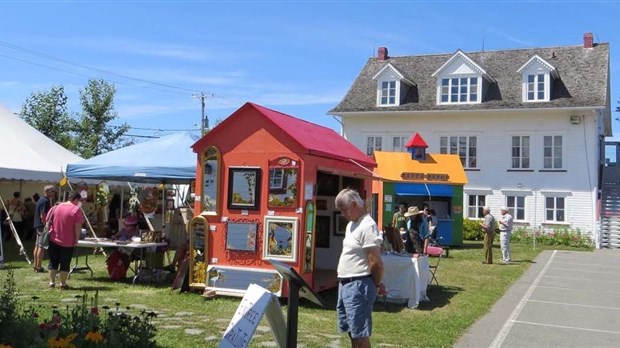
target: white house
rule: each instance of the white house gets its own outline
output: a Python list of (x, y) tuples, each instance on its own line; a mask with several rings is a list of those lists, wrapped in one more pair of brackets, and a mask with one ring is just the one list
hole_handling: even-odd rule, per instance
[(547, 229), (565, 227), (591, 233), (596, 239), (600, 212), (599, 205), (601, 194), (604, 163), (604, 138), (611, 135), (609, 43), (593, 43), (592, 33), (585, 33), (582, 45), (541, 48), (472, 52), (458, 51), (448, 54), (390, 57), (386, 48), (379, 48), (377, 57), (370, 58), (341, 102), (329, 113), (342, 117), (344, 137), (371, 156), (374, 150), (401, 151), (412, 133), (419, 132), (429, 145), (428, 152), (459, 154), (469, 180), (464, 189), (464, 217), (475, 218), (481, 217), (481, 206), (490, 205), (494, 215), (499, 214), (499, 206), (506, 205), (511, 208), (516, 223), (522, 226)]

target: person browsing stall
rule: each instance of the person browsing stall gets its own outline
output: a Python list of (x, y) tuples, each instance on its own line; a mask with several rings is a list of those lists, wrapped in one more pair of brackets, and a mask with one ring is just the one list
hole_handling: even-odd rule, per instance
[(140, 231), (138, 227), (138, 216), (137, 209), (133, 209), (130, 214), (126, 216), (123, 220), (123, 228), (117, 233), (113, 237), (113, 239), (121, 240), (122, 241), (126, 240), (130, 240), (131, 238), (136, 236), (140, 236)]
[(67, 289), (69, 288), (66, 282), (69, 274), (71, 260), (73, 256), (74, 248), (77, 246), (80, 235), (82, 225), (85, 220), (81, 209), (82, 201), (82, 197), (79, 191), (71, 194), (68, 201), (57, 205), (53, 207), (47, 217), (51, 221), (50, 237), (48, 250), (49, 256), (49, 263), (48, 267), (50, 279), (49, 287), (54, 288), (57, 274), (60, 272), (61, 289)]
[(376, 223), (366, 211), (363, 200), (357, 192), (351, 189), (344, 189), (337, 196), (335, 200), (336, 207), (341, 211), (343, 216), (350, 221), (347, 225), (341, 254), (338, 264), (337, 271), (339, 282), (337, 307), (339, 333), (348, 332), (352, 347), (370, 347), (370, 337), (372, 333), (372, 309), (378, 293), (385, 293), (385, 288), (382, 282), (384, 268), (381, 256), (381, 238)]
[(52, 185), (44, 186), (44, 196), (37, 201), (36, 203), (34, 215), (33, 225), (36, 231), (36, 239), (33, 253), (34, 259), (34, 272), (46, 272), (42, 265), (44, 255), (44, 251), (42, 235), (47, 215), (52, 206), (53, 199), (56, 193), (56, 188)]

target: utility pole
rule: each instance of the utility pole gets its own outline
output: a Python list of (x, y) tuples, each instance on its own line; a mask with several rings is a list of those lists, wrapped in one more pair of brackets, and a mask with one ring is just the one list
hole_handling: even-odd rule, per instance
[(206, 94), (203, 92), (201, 92), (200, 95), (192, 95), (192, 97), (201, 99), (201, 135), (202, 137), (205, 133), (205, 129), (208, 130), (209, 128), (209, 124), (208, 117), (205, 113), (205, 98), (213, 97), (215, 95), (211, 94)]

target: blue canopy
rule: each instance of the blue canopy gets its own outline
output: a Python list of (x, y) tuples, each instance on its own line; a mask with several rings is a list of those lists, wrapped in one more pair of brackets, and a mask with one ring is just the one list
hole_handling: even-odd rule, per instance
[(72, 178), (108, 180), (147, 183), (186, 183), (190, 180), (195, 179), (196, 173), (197, 158), (191, 147), (200, 137), (185, 131), (111, 151), (89, 159), (67, 165), (67, 177)]

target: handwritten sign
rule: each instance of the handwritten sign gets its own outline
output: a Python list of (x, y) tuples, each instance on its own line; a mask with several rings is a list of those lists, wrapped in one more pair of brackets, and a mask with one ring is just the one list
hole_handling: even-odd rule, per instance
[(267, 290), (255, 284), (251, 284), (245, 294), (224, 334), (223, 338), (219, 345), (220, 348), (242, 348), (247, 347), (259, 324), (264, 314), (266, 314), (271, 328), (279, 347), (284, 347), (286, 338), (286, 329), (281, 308), (276, 296)]

